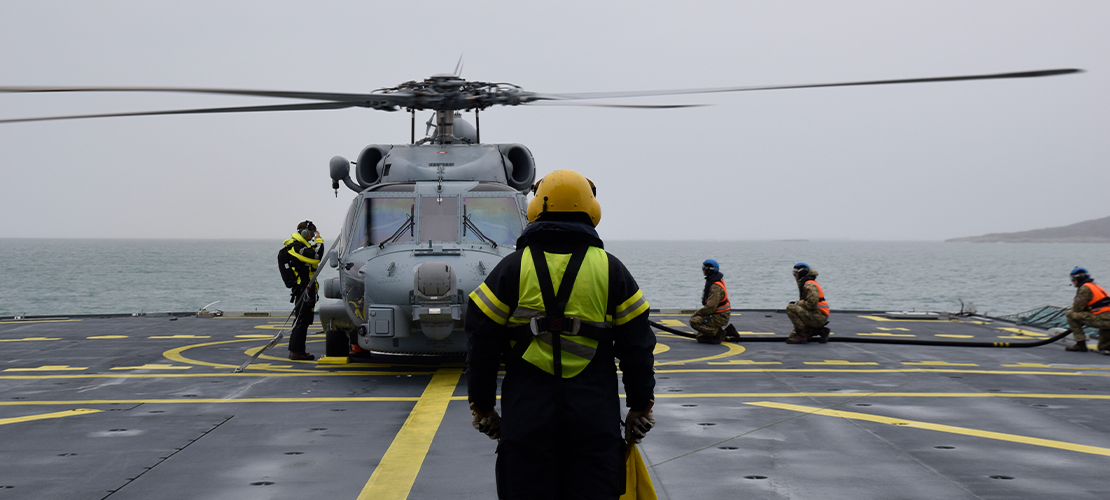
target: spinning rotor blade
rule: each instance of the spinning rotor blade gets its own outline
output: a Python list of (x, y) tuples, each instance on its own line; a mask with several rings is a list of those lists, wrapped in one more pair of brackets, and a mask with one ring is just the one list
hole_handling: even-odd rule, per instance
[(531, 104), (539, 106), (560, 106), (591, 107), (629, 108), (650, 109), (672, 109), (683, 108), (702, 107), (713, 106), (708, 104), (670, 104), (648, 105), (601, 104), (589, 103), (559, 102), (561, 101), (537, 101)]
[(1079, 69), (1054, 69), (1007, 73), (904, 79), (827, 83), (757, 86), (725, 87), (690, 89), (681, 89), (646, 91), (602, 92), (552, 94), (532, 94), (528, 97), (532, 100), (570, 100), (637, 97), (736, 92), (762, 90), (796, 89), (809, 88), (856, 86), (938, 82), (1039, 77), (1062, 75), (1083, 72)]
[(387, 94), (375, 94), (371, 93), (361, 94), (324, 92), (281, 91), (242, 89), (155, 87), (44, 87), (31, 86), (27, 87), (0, 87), (0, 93), (65, 93), (88, 92), (118, 92), (191, 93), (267, 97), (312, 100), (344, 102), (382, 102), (392, 104), (414, 97), (410, 94), (403, 93)]
[(158, 111), (148, 111), (117, 113), (96, 114), (44, 117), (5, 119), (0, 119), (0, 123), (10, 123), (61, 120), (89, 118), (123, 117), (128, 116), (179, 115), (194, 114), (234, 113), (243, 112), (310, 110), (339, 109), (360, 106), (360, 103), (350, 102), (325, 102), (321, 103), (313, 103), (240, 107), (208, 108)]

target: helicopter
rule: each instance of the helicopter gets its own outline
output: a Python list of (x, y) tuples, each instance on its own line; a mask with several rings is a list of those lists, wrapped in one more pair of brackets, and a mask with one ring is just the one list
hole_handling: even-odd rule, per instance
[[(456, 74), (442, 74), (364, 93), (342, 93), (203, 88), (143, 87), (0, 87), (0, 93), (137, 92), (171, 92), (283, 98), (310, 102), (247, 106), (4, 119), (0, 123), (134, 116), (342, 109), (356, 107), (392, 112), (404, 110), (412, 114), (409, 144), (372, 144), (363, 148), (354, 161), (335, 155), (328, 164), (331, 187), (337, 196), (340, 183), (355, 193), (336, 241), (320, 263), (338, 269), (338, 276), (321, 282), (323, 299), (318, 305), (319, 321), (325, 331), (326, 357), (347, 357), (353, 344), (367, 352), (412, 355), (439, 355), (465, 352), (464, 318), (469, 293), (479, 286), (498, 261), (516, 250), (516, 241), (527, 225), (527, 197), (536, 180), (537, 168), (531, 151), (521, 143), (481, 143), (479, 112), (490, 107), (539, 104), (661, 109), (702, 106), (698, 104), (635, 104), (581, 103), (586, 100), (834, 87), (1043, 77), (1079, 73), (1080, 69), (1058, 69), (974, 75), (827, 83), (580, 93), (535, 93), (509, 83), (470, 81)], [(416, 140), (416, 111), (433, 110), (422, 139)], [(462, 112), (473, 112), (474, 125), (462, 118)]]

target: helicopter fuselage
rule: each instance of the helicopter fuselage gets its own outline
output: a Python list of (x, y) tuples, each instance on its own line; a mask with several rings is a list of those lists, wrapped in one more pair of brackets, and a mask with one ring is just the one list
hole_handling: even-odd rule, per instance
[[(360, 157), (363, 161), (378, 160), (372, 172), (357, 164), (359, 183), (346, 179), (349, 186), (375, 182), (359, 192), (349, 208), (338, 246), (329, 259), (340, 275), (321, 284), (326, 298), (319, 307), (320, 321), (328, 335), (328, 355), (339, 355), (340, 344), (356, 344), (364, 350), (411, 354), (441, 354), (466, 352), (466, 341), (462, 330), (468, 294), (477, 288), (497, 263), (516, 249), (514, 244), (526, 225), (526, 190), (512, 185), (511, 177), (516, 173), (518, 185), (530, 185), (534, 172), (530, 153), (521, 145), (431, 145), (423, 146), (369, 146)], [(341, 173), (333, 160), (333, 180)]]

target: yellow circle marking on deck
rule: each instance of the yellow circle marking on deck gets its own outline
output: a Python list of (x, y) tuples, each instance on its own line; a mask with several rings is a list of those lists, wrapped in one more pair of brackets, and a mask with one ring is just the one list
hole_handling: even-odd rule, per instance
[(90, 336), (85, 339), (95, 339), (93, 340), (102, 339), (118, 339), (129, 338), (125, 335), (101, 335), (99, 336)]
[(653, 351), (653, 355), (657, 355), (667, 351), (670, 350), (670, 347), (664, 344), (660, 343), (657, 342), (655, 347)]
[[(288, 324), (284, 323), (272, 323), (268, 324), (260, 325), (256, 325), (252, 328), (259, 329), (284, 329), (291, 328), (291, 323)], [(311, 329), (321, 329), (323, 328), (320, 323), (313, 323), (308, 327)]]
[(27, 337), (29, 338), (15, 339), (0, 339), (0, 342), (13, 342), (36, 341), (54, 341), (61, 340), (61, 338), (36, 337), (35, 337)]
[(656, 366), (669, 365), (674, 365), (719, 359), (741, 354), (747, 350), (744, 347), (738, 344), (732, 343), (722, 343), (721, 346), (725, 346), (728, 350), (724, 353), (710, 356), (683, 360), (678, 360), (659, 362), (654, 363)]

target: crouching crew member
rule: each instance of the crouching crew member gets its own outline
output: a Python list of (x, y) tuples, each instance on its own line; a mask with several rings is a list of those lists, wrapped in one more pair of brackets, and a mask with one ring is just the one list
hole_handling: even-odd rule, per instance
[(727, 333), (722, 329), (729, 324), (730, 319), (731, 307), (723, 277), (718, 264), (714, 259), (708, 259), (703, 262), (702, 271), (705, 278), (705, 283), (701, 301), (703, 306), (694, 313), (689, 320), (690, 326), (698, 332), (696, 338), (697, 342), (702, 343), (720, 344)]
[(1110, 297), (1104, 288), (1094, 283), (1087, 270), (1081, 267), (1075, 267), (1070, 274), (1072, 283), (1077, 289), (1072, 308), (1066, 314), (1066, 318), (1076, 343), (1064, 349), (1074, 352), (1088, 352), (1087, 337), (1083, 329), (1083, 325), (1098, 329), (1099, 333), (1098, 353), (1110, 355)]
[(812, 337), (821, 343), (827, 342), (830, 331), (826, 326), (829, 318), (829, 306), (825, 298), (822, 287), (815, 281), (818, 273), (802, 261), (793, 267), (793, 274), (799, 290), (799, 300), (788, 305), (786, 309), (789, 318), (793, 325), (793, 329), (786, 342), (792, 344), (806, 344)]
[[(516, 243), (518, 250), (502, 259), (470, 297), (465, 322), (468, 347), (466, 372), (473, 427), (497, 440), (496, 479), (499, 499), (617, 499), (625, 489), (625, 443), (637, 443), (654, 424), (652, 412), (654, 380), (653, 370), (655, 338), (648, 321), (648, 305), (631, 274), (617, 258), (606, 253), (595, 229), (601, 214), (592, 183), (576, 171), (558, 170), (537, 181), (527, 213), (529, 224)], [(628, 410), (623, 437), (616, 360), (620, 363)], [(506, 369), (501, 388), (501, 415), (495, 410), (498, 372), (503, 360)]]
[(305, 348), (307, 331), (315, 316), (314, 308), (317, 300), (318, 283), (312, 280), (324, 253), (324, 242), (315, 225), (309, 219), (298, 224), (297, 231), (293, 232), (290, 238), (283, 242), (284, 247), (279, 254), (279, 264), (285, 285), (291, 290), (290, 302), (294, 303), (294, 312), (295, 318), (289, 338), (289, 360), (315, 360), (314, 355), (307, 353)]

